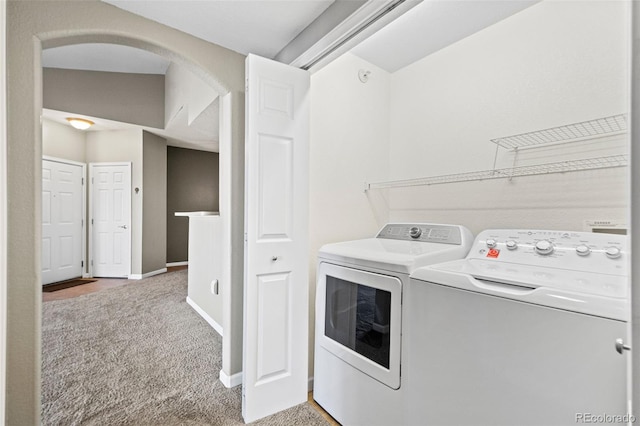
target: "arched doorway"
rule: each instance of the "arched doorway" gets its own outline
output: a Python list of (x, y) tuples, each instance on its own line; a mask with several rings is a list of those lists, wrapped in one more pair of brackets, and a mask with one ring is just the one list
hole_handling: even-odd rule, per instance
[(42, 104), (42, 74), (40, 56), (43, 48), (82, 43), (111, 43), (140, 48), (160, 55), (188, 69), (216, 89), (221, 94), (220, 208), (224, 231), (225, 261), (224, 283), (229, 287), (225, 294), (223, 353), (223, 373), (231, 376), (241, 371), (242, 355), (242, 313), (243, 147), (244, 56), (136, 16), (100, 2), (15, 2), (7, 4), (7, 54), (8, 117), (7, 128), (8, 153), (7, 182), (8, 211), (7, 356), (7, 377), (6, 422), (13, 424), (39, 424), (40, 316), (40, 237), (41, 203), (39, 199), (41, 181), (40, 160), (42, 156), (41, 126), (39, 120)]

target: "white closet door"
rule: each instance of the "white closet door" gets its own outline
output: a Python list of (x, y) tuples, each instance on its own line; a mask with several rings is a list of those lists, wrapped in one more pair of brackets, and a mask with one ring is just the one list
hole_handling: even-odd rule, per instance
[(83, 271), (82, 256), (82, 247), (83, 181), (83, 165), (68, 164), (50, 160), (43, 160), (42, 165), (42, 284), (49, 284), (82, 276)]
[(245, 251), (243, 397), (243, 417), (247, 423), (306, 401), (308, 384), (308, 164), (309, 128), (309, 72), (253, 55), (249, 55), (246, 62), (247, 90), (246, 110), (245, 179)]
[(131, 163), (92, 163), (91, 167), (92, 199), (92, 270), (94, 277), (128, 277), (131, 272)]

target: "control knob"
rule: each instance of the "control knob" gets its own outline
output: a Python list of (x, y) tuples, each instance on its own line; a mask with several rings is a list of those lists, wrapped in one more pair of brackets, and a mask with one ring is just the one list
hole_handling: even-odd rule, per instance
[(535, 250), (538, 254), (545, 255), (551, 254), (554, 250), (554, 248), (553, 243), (547, 240), (540, 240), (536, 242), (535, 246)]
[(590, 254), (591, 250), (587, 245), (581, 244), (583, 245), (578, 245), (575, 250), (576, 250), (576, 253), (580, 256), (586, 256)]
[(518, 248), (517, 243), (513, 240), (507, 240), (505, 244), (508, 250), (514, 250)]
[(409, 233), (411, 237), (412, 238), (416, 239), (420, 237), (422, 233), (422, 230), (418, 227), (415, 226), (411, 228), (410, 229)]
[(487, 239), (486, 242), (487, 247), (490, 248), (494, 248), (498, 245), (497, 244), (496, 240), (492, 239)]
[(605, 252), (606, 256), (612, 259), (615, 259), (620, 257), (622, 253), (621, 252), (619, 248), (615, 247), (609, 247), (605, 249)]

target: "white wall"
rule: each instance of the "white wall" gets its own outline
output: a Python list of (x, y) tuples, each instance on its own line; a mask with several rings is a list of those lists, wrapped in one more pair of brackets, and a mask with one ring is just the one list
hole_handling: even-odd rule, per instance
[[(132, 242), (132, 274), (139, 275), (143, 273), (142, 266), (143, 200), (142, 196), (143, 190), (143, 131), (139, 129), (132, 130), (118, 130), (87, 133), (86, 158), (86, 163), (99, 162), (132, 162), (132, 200), (131, 204), (132, 214), (131, 232)], [(140, 191), (136, 193), (135, 189), (139, 187)]]
[[(397, 72), (391, 76), (390, 180), (491, 169), (495, 150), (489, 139), (629, 112), (628, 82), (629, 50), (628, 5), (623, 2), (566, 2), (544, 1)], [(474, 233), (493, 227), (538, 228), (582, 230), (586, 219), (602, 219), (627, 220), (628, 202), (627, 171), (624, 168), (493, 181), (473, 182), (388, 190), (391, 220), (426, 221), (466, 224)], [(628, 139), (623, 137), (595, 143), (577, 145), (569, 152), (546, 149), (521, 153), (517, 164), (554, 161), (572, 156), (584, 157), (628, 152)], [(504, 151), (500, 154), (498, 167), (510, 166), (512, 155)]]
[(42, 136), (43, 146), (43, 155), (84, 163), (86, 159), (86, 132), (75, 129), (68, 125), (61, 124), (47, 119), (43, 119), (42, 124), (43, 138)]
[[(189, 243), (188, 293), (189, 303), (196, 305), (208, 318), (203, 315), (208, 321), (212, 320), (215, 324), (214, 329), (223, 335), (223, 314), (222, 291), (221, 283), (222, 279), (222, 257), (223, 248), (221, 242), (222, 223), (219, 214), (209, 216), (192, 216), (188, 217), (189, 225)], [(218, 294), (213, 294), (211, 286), (214, 280), (218, 280)]]
[[(387, 219), (385, 210), (380, 211), (376, 194), (371, 198), (364, 191), (364, 182), (385, 179), (388, 174), (389, 106), (389, 74), (350, 54), (346, 54), (312, 75), (311, 92), (310, 199), (310, 269), (309, 273), (310, 289), (310, 371), (313, 372), (313, 353), (315, 286), (317, 255), (319, 248), (326, 243), (373, 236)], [(371, 74), (366, 85), (357, 78), (359, 69), (371, 70)]]
[(165, 128), (174, 119), (183, 108), (186, 109), (187, 124), (190, 125), (218, 96), (218, 92), (212, 87), (190, 71), (172, 62), (169, 66), (166, 73), (164, 81), (165, 85), (165, 99), (164, 103), (165, 121)]

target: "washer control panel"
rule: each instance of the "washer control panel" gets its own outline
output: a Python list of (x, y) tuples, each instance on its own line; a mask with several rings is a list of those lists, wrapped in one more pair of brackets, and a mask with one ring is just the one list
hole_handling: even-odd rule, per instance
[(624, 235), (567, 231), (537, 230), (485, 230), (477, 236), (473, 247), (467, 257), (494, 261), (536, 266), (543, 266), (580, 271), (602, 273), (618, 274), (625, 269), (628, 258), (628, 237)]
[[(466, 228), (456, 225), (429, 224), (425, 223), (409, 224), (396, 223), (385, 225), (378, 233), (377, 238), (425, 242), (461, 245), (463, 237), (462, 234), (467, 232)], [(471, 237), (466, 240), (470, 241)]]

